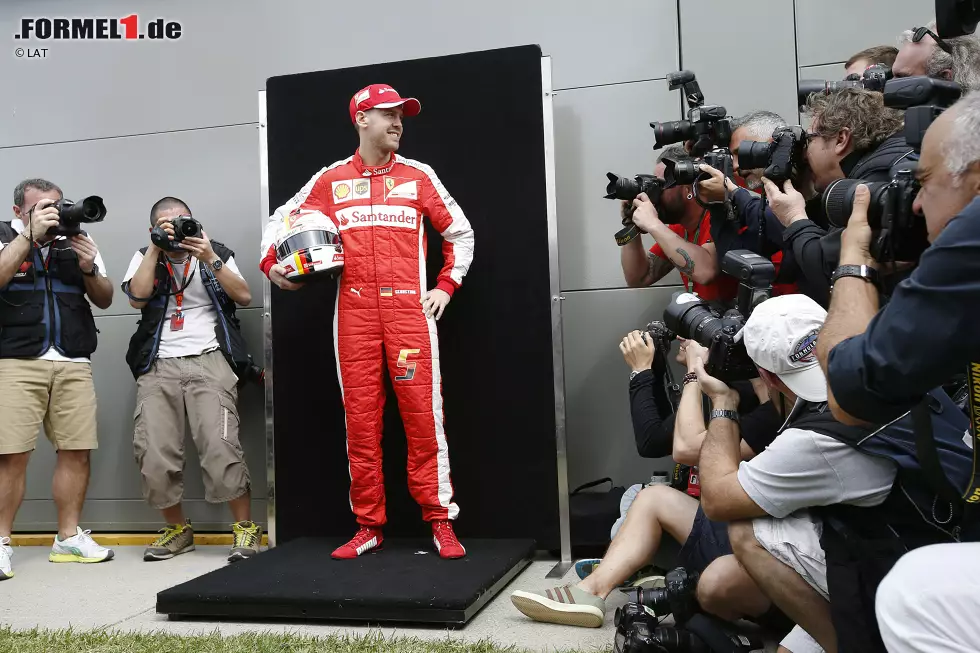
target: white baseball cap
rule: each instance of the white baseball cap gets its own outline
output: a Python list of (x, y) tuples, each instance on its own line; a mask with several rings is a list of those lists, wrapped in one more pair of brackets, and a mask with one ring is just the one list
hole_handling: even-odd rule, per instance
[(809, 402), (826, 402), (828, 397), (827, 382), (816, 356), (817, 338), (827, 316), (827, 311), (808, 296), (797, 294), (774, 297), (763, 302), (755, 308), (745, 325), (742, 334), (747, 353), (757, 366), (775, 374), (799, 397)]

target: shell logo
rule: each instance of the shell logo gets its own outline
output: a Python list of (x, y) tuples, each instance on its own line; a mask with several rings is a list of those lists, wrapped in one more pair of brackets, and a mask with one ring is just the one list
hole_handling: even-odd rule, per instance
[(347, 183), (343, 183), (336, 186), (334, 192), (336, 199), (341, 200), (347, 197), (350, 193), (350, 187)]

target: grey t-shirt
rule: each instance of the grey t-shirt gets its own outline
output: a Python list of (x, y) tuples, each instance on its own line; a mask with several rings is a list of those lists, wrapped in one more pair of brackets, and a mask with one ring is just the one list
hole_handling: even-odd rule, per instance
[(897, 466), (891, 461), (862, 453), (832, 437), (807, 430), (787, 428), (761, 453), (749, 461), (741, 462), (738, 469), (738, 480), (749, 497), (772, 517), (783, 518), (799, 509), (844, 503), (864, 507), (879, 505), (886, 499), (892, 488), (897, 472)]

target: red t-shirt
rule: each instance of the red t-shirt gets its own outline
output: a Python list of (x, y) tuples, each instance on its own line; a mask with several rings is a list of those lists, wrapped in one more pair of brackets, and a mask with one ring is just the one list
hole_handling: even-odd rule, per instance
[[(708, 301), (718, 300), (727, 301), (737, 296), (738, 284), (737, 280), (719, 271), (718, 275), (712, 283), (705, 285), (693, 282), (693, 291), (701, 298)], [(668, 225), (669, 229), (689, 242), (702, 246), (711, 242), (710, 229), (710, 215), (705, 214), (700, 226), (693, 234), (688, 234), (683, 226), (678, 224)], [(654, 244), (649, 253), (667, 261), (668, 258), (659, 244)], [(692, 283), (686, 274), (680, 273), (687, 292), (692, 290)]]

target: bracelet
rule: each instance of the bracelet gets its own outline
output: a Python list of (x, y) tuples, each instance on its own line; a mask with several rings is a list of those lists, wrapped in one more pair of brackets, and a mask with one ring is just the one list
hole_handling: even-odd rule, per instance
[(697, 382), (697, 374), (694, 372), (688, 372), (683, 378), (683, 385), (685, 386), (689, 383), (693, 382)]
[(723, 418), (732, 420), (738, 423), (739, 421), (739, 415), (737, 411), (725, 409), (724, 410), (714, 409), (710, 412), (709, 421), (718, 418)]

